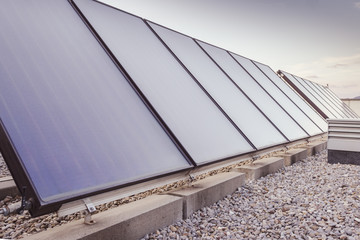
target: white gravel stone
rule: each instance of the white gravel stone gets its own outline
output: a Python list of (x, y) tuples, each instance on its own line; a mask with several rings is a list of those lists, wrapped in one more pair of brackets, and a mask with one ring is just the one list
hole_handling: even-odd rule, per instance
[(212, 205), (196, 212), (188, 219), (180, 221), (168, 227), (147, 235), (142, 239), (360, 239), (360, 166), (335, 164), (327, 164), (326, 150), (322, 153), (308, 158), (275, 173), (251, 182), (239, 188), (235, 193)]
[(0, 152), (0, 178), (4, 177), (11, 176), (11, 175), (3, 158)]

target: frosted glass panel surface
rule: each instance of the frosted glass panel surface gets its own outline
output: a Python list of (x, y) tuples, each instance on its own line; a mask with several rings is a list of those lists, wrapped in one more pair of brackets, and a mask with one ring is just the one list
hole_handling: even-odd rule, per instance
[(268, 146), (284, 143), (286, 140), (280, 133), (264, 116), (220, 69), (216, 65), (196, 43), (193, 39), (152, 23), (149, 23), (152, 27), (159, 35), (175, 54), (185, 66), (195, 77), (220, 106), (243, 132), (258, 149)]
[(308, 103), (307, 103), (286, 83), (268, 66), (265, 65), (257, 62), (254, 63), (274, 82), (272, 83), (276, 84), (300, 109), (302, 109), (307, 116), (315, 122), (318, 127), (320, 127), (323, 132), (326, 132), (328, 127), (327, 123), (314, 109), (310, 107)]
[(325, 86), (312, 82), (323, 94), (331, 103), (334, 106), (344, 115), (345, 115), (345, 118), (353, 118), (354, 116), (352, 112), (352, 111), (349, 110), (346, 104), (341, 101), (338, 97), (334, 97), (327, 91)]
[[(3, 1), (0, 10), (0, 79), (1, 83), (0, 94), (0, 117), (22, 165), (38, 195), (40, 204), (47, 204), (131, 182), (177, 170), (189, 168), (189, 164), (143, 103), (67, 1), (60, 0), (44, 1), (11, 0)], [(14, 176), (17, 182), (27, 176)], [(17, 159), (6, 159), (9, 163)], [(19, 181), (20, 186), (27, 184)]]
[(317, 83), (317, 87), (321, 89), (323, 92), (328, 98), (329, 99), (331, 99), (334, 104), (345, 113), (348, 118), (352, 118), (355, 117), (355, 116), (352, 111), (351, 111), (345, 106), (348, 106), (344, 103), (337, 97), (336, 98), (330, 94), (327, 90), (325, 86), (318, 84)]
[[(336, 94), (331, 91), (329, 87), (325, 87), (321, 85), (328, 94), (333, 97), (334, 100), (335, 98), (335, 102), (336, 101), (340, 104), (344, 104), (344, 103)], [(345, 105), (347, 106), (346, 103)]]
[(333, 114), (320, 103), (307, 89), (303, 87), (303, 85), (298, 82), (292, 75), (286, 72), (282, 71), (283, 74), (307, 97), (311, 101), (323, 112), (330, 118), (336, 118)]
[(309, 81), (303, 79), (299, 77), (295, 77), (314, 95), (315, 96), (316, 96), (319, 101), (325, 106), (335, 115), (339, 118), (343, 118), (344, 116), (330, 101), (326, 99), (322, 93), (317, 89), (315, 88), (313, 83)]
[(327, 87), (323, 87), (325, 91), (337, 101), (339, 105), (346, 109), (350, 113), (352, 118), (358, 118), (359, 116), (347, 105), (336, 95)]
[(314, 91), (316, 91), (320, 96), (321, 94), (322, 99), (325, 101), (334, 109), (340, 114), (342, 118), (347, 118), (349, 117), (347, 112), (346, 111), (346, 110), (341, 107), (338, 106), (335, 100), (330, 97), (320, 86), (320, 85), (310, 81), (306, 80), (303, 80), (307, 83), (313, 87)]
[(299, 83), (301, 85), (306, 89), (309, 94), (315, 98), (318, 103), (320, 103), (320, 107), (321, 105), (322, 109), (326, 109), (327, 111), (331, 113), (331, 115), (335, 117), (336, 118), (341, 118), (341, 115), (339, 114), (331, 107), (322, 99), (318, 92), (314, 91), (304, 80), (299, 77), (293, 75), (293, 76)]
[(139, 18), (94, 1), (80, 1), (75, 1), (88, 20), (124, 68), (170, 128), (196, 162), (200, 164), (248, 152), (253, 150), (249, 144), (211, 100), (172, 55), (144, 22)]
[(232, 54), (236, 59), (249, 73), (280, 105), (288, 112), (297, 123), (301, 125), (304, 130), (310, 135), (316, 135), (321, 133), (322, 131), (303, 113), (285, 94), (271, 82), (263, 72), (261, 72), (251, 60), (235, 54)]
[(266, 115), (280, 130), (289, 140), (293, 140), (306, 137), (308, 136), (280, 107), (250, 76), (227, 52), (219, 48), (200, 42), (200, 44), (220, 66), (235, 82), (252, 100)]

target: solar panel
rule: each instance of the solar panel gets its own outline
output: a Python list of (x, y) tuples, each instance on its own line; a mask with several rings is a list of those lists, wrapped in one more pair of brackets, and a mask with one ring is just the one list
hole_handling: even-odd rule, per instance
[[(268, 67), (165, 28), (99, 2), (90, 0), (16, 1), (4, 0), (0, 9), (0, 149), (17, 185), (25, 199), (32, 202), (31, 214), (35, 216), (54, 211), (64, 203), (139, 182), (262, 149), (319, 134), (326, 130), (326, 122)], [(346, 108), (328, 89), (307, 83), (306, 91), (317, 89), (322, 95), (317, 96), (322, 107), (342, 115), (350, 116), (353, 112)]]
[(337, 96), (336, 95), (336, 94), (331, 91), (329, 87), (322, 86), (326, 93), (336, 101), (338, 105), (342, 107), (347, 110), (348, 114), (349, 112), (351, 116), (351, 118), (359, 118), (359, 116), (355, 113), (353, 109), (352, 109), (346, 104)]
[(299, 125), (310, 135), (316, 135), (322, 133), (321, 129), (315, 125), (313, 121), (300, 110), (281, 90), (275, 86), (267, 76), (250, 60), (241, 56), (234, 54), (232, 54), (236, 59), (252, 76), (274, 99), (276, 101), (280, 104)]
[(63, 202), (151, 177), (192, 167), (168, 134), (159, 123), (105, 52), (67, 1), (60, 0), (44, 1), (10, 0), (3, 1), (0, 10), (0, 74), (1, 84), (0, 93), (1, 141), (0, 148), (19, 189), (26, 187), (25, 197), (34, 200), (31, 212), (34, 216), (56, 209)]
[(283, 81), (270, 67), (265, 65), (258, 62), (254, 62), (271, 80), (274, 84), (296, 104), (323, 132), (326, 132), (328, 128), (327, 122), (312, 108), (310, 106), (307, 102), (296, 93), (296, 91)]
[(339, 107), (335, 100), (331, 97), (329, 95), (323, 88), (324, 87), (319, 84), (314, 83), (314, 82), (303, 79), (307, 84), (312, 85), (315, 91), (319, 91), (318, 92), (322, 97), (325, 101), (333, 107), (333, 109), (337, 110), (343, 118), (349, 118), (350, 116), (346, 109), (342, 107)]
[(326, 119), (329, 118), (336, 118), (336, 116), (328, 109), (307, 89), (292, 75), (291, 74), (281, 70), (279, 72), (285, 81), (292, 87), (314, 108)]
[(328, 87), (322, 86), (323, 85), (318, 85), (328, 97), (328, 98), (332, 100), (334, 104), (335, 104), (344, 112), (345, 112), (348, 117), (351, 118), (357, 117), (351, 109), (343, 102), (337, 96), (331, 95), (333, 94), (329, 91)]
[(157, 37), (142, 19), (103, 4), (93, 1), (75, 1), (76, 4), (116, 58), (151, 103), (197, 164), (202, 164), (238, 155), (247, 152), (255, 150), (236, 129), (221, 111), (199, 86), (172, 54)]
[(317, 90), (320, 95), (321, 93), (322, 98), (335, 109), (345, 118), (352, 118), (351, 114), (349, 113), (347, 108), (344, 107), (344, 105), (342, 106), (326, 91), (324, 86), (321, 85), (308, 80), (303, 79), (307, 84), (312, 85), (315, 89), (316, 92)]
[(248, 98), (244, 94), (217, 66), (198, 45), (192, 38), (186, 36), (153, 23), (149, 23), (150, 25), (172, 51), (179, 59), (189, 71), (220, 106), (229, 117), (233, 120), (236, 125), (249, 139), (258, 149), (286, 142), (286, 140), (281, 134)]
[(324, 100), (322, 96), (319, 92), (314, 90), (313, 87), (301, 78), (293, 75), (298, 82), (305, 88), (306, 88), (308, 92), (309, 92), (325, 107), (337, 118), (343, 118), (343, 115), (342, 115), (332, 106), (326, 101)]
[(325, 118), (358, 118), (357, 114), (352, 110), (335, 95), (330, 89), (326, 87), (311, 81), (304, 79), (281, 70), (278, 71), (284, 80), (291, 86), (311, 105)]
[(293, 140), (303, 138), (308, 136), (304, 130), (292, 119), (264, 89), (258, 84), (254, 80), (239, 64), (228, 52), (224, 50), (210, 45), (202, 42), (198, 42), (214, 60), (249, 97), (266, 115), (280, 130), (289, 140)]

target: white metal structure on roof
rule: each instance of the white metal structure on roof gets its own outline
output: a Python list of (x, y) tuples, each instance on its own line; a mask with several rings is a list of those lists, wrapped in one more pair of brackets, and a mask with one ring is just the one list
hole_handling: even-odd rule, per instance
[(347, 151), (356, 152), (360, 152), (360, 119), (328, 119), (329, 126), (328, 135), (328, 149), (331, 150)]

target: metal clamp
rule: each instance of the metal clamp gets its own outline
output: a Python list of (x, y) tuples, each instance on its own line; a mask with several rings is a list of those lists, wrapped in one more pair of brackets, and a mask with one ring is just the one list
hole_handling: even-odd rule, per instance
[(25, 210), (30, 210), (32, 206), (32, 199), (26, 200), (25, 196), (26, 190), (26, 186), (23, 186), (22, 189), (22, 197), (21, 201), (11, 204), (5, 207), (0, 209), (0, 214), (2, 214), (5, 216), (7, 216), (14, 213), (18, 214), (22, 214), (24, 211)]
[(189, 181), (187, 185), (188, 187), (192, 187), (192, 185), (196, 180), (196, 179), (193, 175), (189, 174)]
[(84, 212), (85, 216), (84, 217), (84, 224), (88, 225), (92, 225), (96, 223), (96, 221), (92, 219), (92, 213), (96, 211), (96, 209), (94, 205), (89, 198), (84, 198), (83, 201), (87, 209)]
[(253, 162), (254, 161), (255, 161), (261, 158), (260, 155), (254, 155), (251, 157)]

